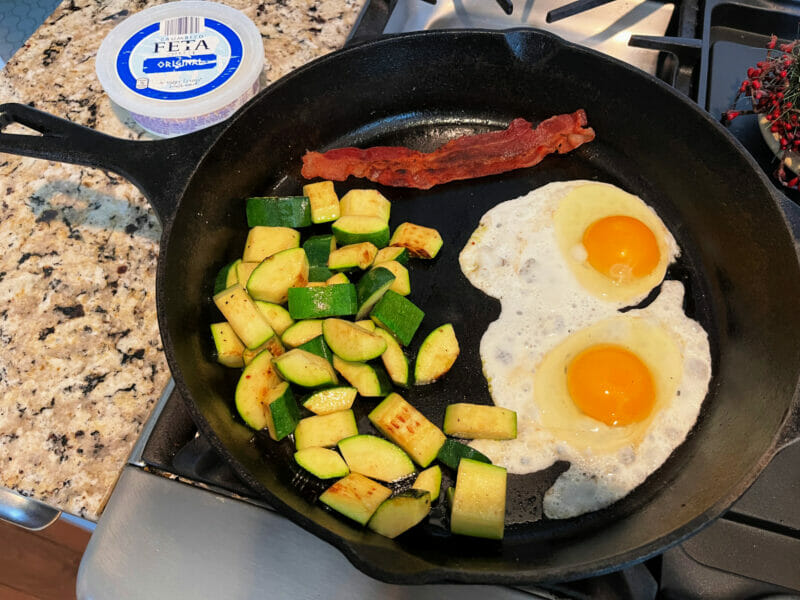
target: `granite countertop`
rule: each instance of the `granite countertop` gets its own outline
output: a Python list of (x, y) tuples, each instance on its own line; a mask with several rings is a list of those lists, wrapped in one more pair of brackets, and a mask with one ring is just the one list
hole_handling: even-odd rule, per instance
[[(0, 485), (70, 513), (96, 521), (139, 432), (170, 378), (158, 331), (155, 301), (155, 276), (160, 230), (156, 217), (139, 191), (119, 176), (93, 169), (0, 154), (0, 343)], [(100, 86), (94, 71), (94, 56), (105, 35), (127, 15), (159, 3), (154, 0), (65, 0), (0, 72), (0, 102), (22, 102), (109, 134), (130, 139), (147, 137), (129, 121), (123, 122)], [(342, 46), (365, 0), (272, 0), (258, 3), (245, 0), (223, 1), (242, 11), (260, 27), (265, 47), (265, 74), (268, 82), (317, 57)]]

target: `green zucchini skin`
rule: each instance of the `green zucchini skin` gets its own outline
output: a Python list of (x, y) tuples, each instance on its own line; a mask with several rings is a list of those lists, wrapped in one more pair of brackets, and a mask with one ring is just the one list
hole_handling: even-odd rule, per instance
[(310, 266), (326, 265), (331, 251), (335, 249), (335, 237), (331, 234), (317, 235), (309, 237), (302, 245), (307, 255)]
[(377, 267), (363, 274), (356, 287), (358, 303), (358, 310), (356, 314), (356, 320), (360, 320), (366, 318), (371, 310), (378, 302), (395, 281), (395, 275), (387, 269), (382, 267)]
[(295, 228), (308, 226), (312, 225), (310, 203), (307, 196), (288, 196), (286, 197), (252, 197), (246, 199), (246, 214), (249, 227), (262, 226), (274, 226)]
[(278, 441), (293, 433), (300, 420), (300, 411), (290, 386), (284, 382), (285, 388), (281, 394), (269, 404), (269, 409), (273, 420), (275, 435)]
[(325, 282), (331, 277), (336, 274), (325, 266), (319, 265), (313, 265), (309, 267), (309, 274), (308, 278), (309, 282)]
[(215, 295), (223, 291), (235, 283), (236, 283), (236, 266), (243, 261), (239, 258), (223, 266), (216, 275), (214, 285), (213, 292)]
[(448, 438), (439, 451), (437, 458), (442, 463), (455, 470), (457, 469), (462, 458), (465, 458), (489, 464), (491, 464), (491, 460), (480, 452), (464, 444)]
[(357, 295), (355, 286), (351, 284), (337, 284), (318, 287), (307, 287), (289, 288), (288, 293), (288, 309), (291, 316), (296, 320), (307, 319), (314, 319), (326, 317), (354, 315), (357, 311)]
[(316, 337), (298, 346), (297, 349), (301, 349), (326, 359), (333, 365), (333, 353), (325, 342), (323, 334)]
[(424, 317), (424, 312), (405, 297), (388, 289), (370, 313), (370, 318), (379, 326), (390, 332), (404, 346), (409, 345), (412, 339)]

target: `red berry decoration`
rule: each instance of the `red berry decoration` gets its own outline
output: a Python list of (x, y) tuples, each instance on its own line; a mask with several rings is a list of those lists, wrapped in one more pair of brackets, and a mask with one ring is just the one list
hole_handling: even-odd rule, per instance
[[(766, 59), (747, 69), (747, 78), (742, 83), (731, 108), (722, 115), (722, 123), (727, 124), (741, 115), (752, 114), (764, 115), (770, 126), (769, 129), (778, 139), (780, 147), (779, 156), (780, 162), (775, 175), (783, 186), (798, 189), (799, 178), (788, 172), (785, 167), (785, 160), (790, 152), (796, 151), (800, 146), (800, 124), (797, 119), (800, 112), (796, 107), (800, 95), (800, 40), (778, 44), (777, 36), (773, 35), (767, 45)], [(749, 98), (751, 108), (744, 110), (736, 107), (741, 98)]]

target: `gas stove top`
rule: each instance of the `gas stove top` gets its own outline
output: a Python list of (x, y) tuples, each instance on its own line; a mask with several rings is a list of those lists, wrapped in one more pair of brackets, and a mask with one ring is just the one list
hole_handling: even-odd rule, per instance
[[(477, 586), (390, 586), (363, 576), (336, 550), (281, 517), (243, 483), (197, 431), (179, 397), (170, 384), (136, 448), (107, 507), (83, 561), (78, 586), (79, 597), (250, 597), (272, 591), (272, 596), (343, 598), (390, 596), (394, 598), (538, 598), (647, 599), (800, 597), (800, 443), (793, 443), (776, 456), (752, 488), (726, 514), (697, 535), (657, 557), (615, 573), (559, 585), (508, 588)], [(514, 0), (511, 15), (501, 10), (503, 4), (480, 0), (440, 0), (436, 3), (413, 0), (371, 0), (351, 36), (351, 44), (386, 33), (428, 29), (475, 27), (497, 29), (534, 25), (629, 61), (670, 84), (716, 116), (728, 108), (746, 68), (762, 58), (770, 33), (793, 38), (800, 22), (800, 3), (747, 0), (686, 0), (678, 5), (652, 0), (582, 0), (583, 5), (606, 4), (549, 25), (546, 14), (564, 3), (548, 0)], [(754, 118), (738, 118), (731, 130), (769, 175), (778, 164), (762, 138)], [(783, 204), (796, 238), (800, 241), (800, 196), (791, 191)], [(116, 570), (124, 563), (125, 578)]]

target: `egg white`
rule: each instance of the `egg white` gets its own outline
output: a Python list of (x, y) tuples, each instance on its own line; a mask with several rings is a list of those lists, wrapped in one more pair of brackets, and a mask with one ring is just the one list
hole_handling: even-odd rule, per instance
[[(459, 256), (462, 270), (473, 285), (501, 301), (501, 315), (487, 328), (480, 349), (484, 371), (494, 403), (517, 412), (518, 436), (514, 441), (475, 440), (470, 444), (512, 473), (521, 474), (542, 470), (558, 460), (570, 461), (571, 466), (544, 496), (544, 512), (548, 518), (567, 518), (603, 508), (629, 493), (653, 472), (685, 438), (695, 422), (707, 390), (711, 372), (709, 344), (704, 329), (682, 312), (683, 285), (676, 281), (665, 281), (658, 297), (647, 308), (625, 312), (626, 318), (642, 319), (673, 341), (678, 353), (679, 373), (675, 373), (675, 392), (658, 403), (643, 429), (631, 436), (614, 434), (612, 443), (595, 434), (583, 437), (576, 428), (557, 426), (543, 417), (536, 395), (538, 366), (549, 353), (575, 333), (603, 321), (618, 318), (628, 302), (600, 297), (585, 288), (565, 259), (552, 221), (562, 199), (588, 181), (551, 183), (522, 197), (498, 205), (486, 213)], [(597, 431), (609, 427), (591, 419)], [(673, 256), (679, 251), (675, 243)]]

